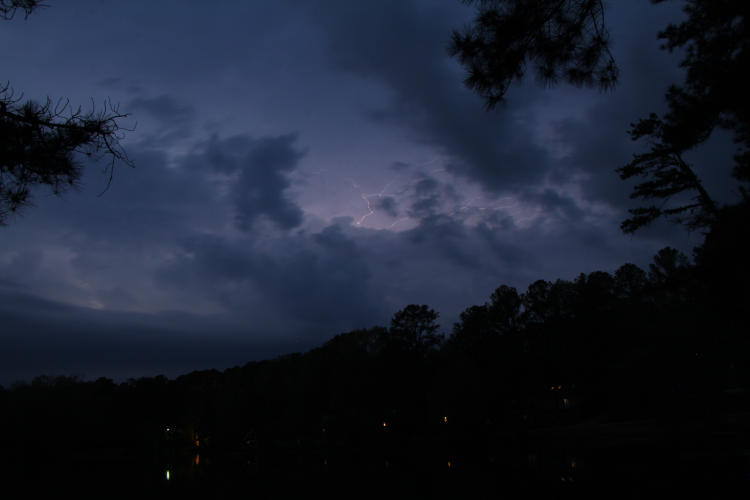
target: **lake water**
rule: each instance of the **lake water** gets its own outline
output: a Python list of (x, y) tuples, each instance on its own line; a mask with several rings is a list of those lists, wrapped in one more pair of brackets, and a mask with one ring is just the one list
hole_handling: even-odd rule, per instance
[(41, 456), (6, 454), (2, 463), (3, 490), (18, 485), (28, 496), (54, 493), (56, 497), (95, 496), (103, 498), (500, 498), (652, 498), (699, 494), (706, 498), (726, 498), (730, 492), (750, 493), (750, 463), (739, 453), (716, 450), (691, 451), (687, 443), (661, 443), (657, 446), (645, 443), (622, 444), (608, 449), (574, 446), (546, 446), (537, 442), (513, 449), (490, 449), (481, 455), (455, 447), (428, 446), (419, 448), (385, 449), (282, 448), (271, 451), (247, 453), (155, 453), (150, 456), (133, 456), (122, 450), (103, 450), (66, 454), (60, 450)]

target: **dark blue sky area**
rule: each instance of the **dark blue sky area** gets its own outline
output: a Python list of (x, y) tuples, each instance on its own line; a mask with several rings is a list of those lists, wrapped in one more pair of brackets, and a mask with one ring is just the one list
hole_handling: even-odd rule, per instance
[[(340, 332), (387, 323), (394, 312), (410, 303), (427, 303), (439, 311), (446, 333), (465, 307), (484, 302), (500, 283), (524, 289), (535, 279), (573, 278), (578, 272), (611, 271), (628, 261), (644, 266), (658, 249), (669, 244), (689, 253), (701, 236), (661, 223), (632, 236), (618, 230), (631, 203), (629, 188), (614, 171), (639, 150), (626, 133), (630, 122), (662, 108), (666, 85), (682, 80), (678, 55), (659, 50), (658, 31), (681, 17), (678, 2), (652, 6), (648, 0), (607, 3), (607, 17), (623, 79), (613, 93), (562, 86), (546, 90), (530, 79), (509, 91), (508, 105), (486, 113), (481, 100), (462, 85), (463, 70), (446, 52), (451, 30), (470, 22), (474, 9), (454, 0), (236, 2), (79, 0), (53, 3), (29, 16), (0, 24), (0, 42), (6, 48), (0, 78), (31, 99), (66, 97), (83, 105), (110, 98), (131, 115), (122, 125), (138, 127), (121, 141), (136, 167), (118, 166), (108, 192), (102, 163), (87, 165), (82, 187), (57, 198), (44, 189), (34, 192), (33, 205), (0, 230), (0, 383), (44, 373), (119, 378), (164, 373), (171, 376), (198, 368), (222, 368), (316, 345)], [(718, 136), (690, 158), (716, 199), (732, 200), (728, 139)]]

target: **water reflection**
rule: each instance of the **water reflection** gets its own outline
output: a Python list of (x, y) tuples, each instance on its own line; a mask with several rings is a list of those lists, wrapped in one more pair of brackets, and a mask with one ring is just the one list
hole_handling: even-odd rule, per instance
[(194, 453), (184, 457), (183, 466), (176, 460), (166, 468), (167, 480), (176, 491), (210, 491), (214, 488), (236, 492), (262, 491), (275, 498), (303, 490), (310, 494), (320, 488), (329, 491), (365, 484), (372, 485), (368, 493), (379, 492), (386, 495), (391, 491), (411, 491), (414, 497), (424, 497), (419, 492), (419, 488), (430, 488), (426, 498), (439, 498), (450, 495), (454, 498), (474, 498), (479, 491), (493, 493), (499, 496), (534, 485), (545, 490), (554, 490), (550, 480), (554, 476), (559, 482), (578, 483), (579, 458), (571, 456), (561, 459), (558, 453), (523, 454), (510, 452), (507, 456), (495, 454), (457, 454), (451, 450), (432, 447), (428, 449), (389, 448), (372, 450), (328, 447), (326, 456), (314, 448), (299, 447), (293, 450), (267, 449), (258, 454), (236, 453)]
[[(644, 498), (658, 492), (692, 491), (695, 484), (709, 484), (708, 477), (728, 477), (731, 472), (731, 456), (723, 464), (710, 455), (686, 455), (670, 447), (627, 445), (604, 448), (577, 445), (574, 439), (555, 447), (550, 440), (528, 440), (514, 446), (508, 442), (402, 442), (400, 446), (350, 447), (331, 446), (256, 447), (252, 450), (218, 452), (207, 448), (150, 455), (123, 457), (101, 451), (84, 456), (69, 455), (57, 461), (27, 460), (16, 467), (17, 476), (33, 484), (34, 478), (43, 477), (62, 491), (85, 487), (129, 492), (139, 497), (226, 498), (241, 494), (245, 497), (278, 498), (316, 495), (326, 491), (329, 498), (358, 491), (365, 485), (369, 496), (390, 496), (420, 498), (459, 498), (516, 497), (521, 493), (526, 497), (563, 498)], [(749, 487), (746, 464), (737, 464), (737, 480)], [(5, 466), (3, 480), (11, 468)]]

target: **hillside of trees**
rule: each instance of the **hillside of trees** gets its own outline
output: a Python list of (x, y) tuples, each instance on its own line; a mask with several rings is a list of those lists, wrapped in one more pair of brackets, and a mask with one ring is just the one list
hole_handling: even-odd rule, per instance
[[(220, 371), (197, 371), (170, 380), (164, 377), (132, 379), (119, 384), (104, 378), (94, 381), (45, 376), (0, 391), (0, 446), (6, 451), (4, 469), (28, 474), (43, 460), (103, 468), (112, 463), (141, 463), (145, 469), (170, 462), (174, 475), (193, 477), (232, 456), (244, 467), (269, 474), (285, 470), (291, 460), (319, 471), (335, 466), (466, 469), (498, 466), (513, 477), (566, 483), (593, 474), (601, 481), (613, 474), (612, 464), (663, 460), (666, 453), (675, 462), (673, 474), (707, 477), (745, 478), (750, 466), (743, 450), (750, 448), (745, 420), (750, 413), (750, 341), (747, 335), (748, 276), (747, 205), (725, 210), (691, 260), (671, 247), (660, 250), (647, 270), (625, 263), (613, 274), (599, 271), (580, 275), (575, 280), (535, 281), (523, 293), (503, 284), (483, 304), (467, 308), (448, 335), (437, 334), (437, 313), (427, 306), (409, 305), (394, 315), (391, 325), (342, 333), (316, 349)], [(571, 448), (592, 456), (604, 456), (604, 467), (571, 458)], [(224, 465), (204, 474), (225, 485)], [(653, 478), (648, 467), (641, 471), (648, 485)]]

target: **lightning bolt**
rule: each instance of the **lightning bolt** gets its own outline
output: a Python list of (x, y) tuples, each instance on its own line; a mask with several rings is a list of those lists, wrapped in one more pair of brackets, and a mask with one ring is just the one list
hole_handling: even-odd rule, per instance
[[(354, 224), (357, 226), (361, 226), (367, 218), (375, 214), (375, 211), (372, 207), (370, 198), (375, 197), (382, 198), (388, 188), (393, 182), (391, 179), (378, 193), (368, 194), (360, 193), (361, 198), (364, 200), (367, 206), (367, 212)], [(352, 185), (356, 190), (360, 186), (352, 179)]]
[(403, 217), (398, 219), (389, 225), (388, 228), (390, 229), (392, 228), (401, 222), (411, 220), (407, 217)]
[(361, 226), (362, 224), (367, 218), (375, 213), (371, 206), (371, 204), (368, 196), (363, 193), (362, 192), (361, 197), (366, 203), (368, 212), (360, 218), (355, 224), (357, 226)]

